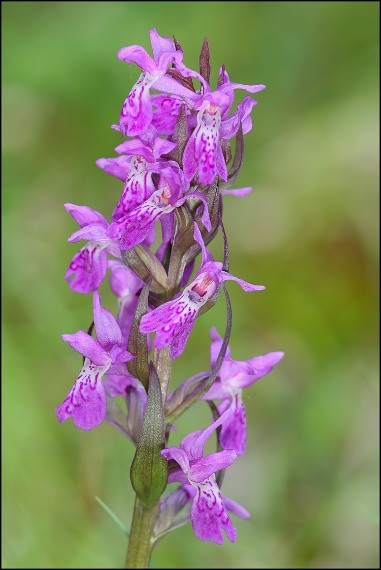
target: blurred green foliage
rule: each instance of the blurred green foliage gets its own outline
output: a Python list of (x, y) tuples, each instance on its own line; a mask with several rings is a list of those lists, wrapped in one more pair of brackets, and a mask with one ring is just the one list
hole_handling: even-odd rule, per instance
[[(91, 298), (71, 292), (63, 278), (68, 263), (79, 247), (65, 242), (76, 226), (63, 209), (63, 202), (86, 204), (109, 216), (121, 190), (119, 182), (95, 168), (95, 158), (111, 156), (121, 138), (108, 127), (116, 121), (123, 101), (137, 77), (136, 68), (117, 61), (116, 52), (124, 45), (139, 44), (149, 49), (149, 28), (156, 27), (161, 35), (176, 36), (184, 48), (186, 64), (195, 69), (204, 35), (210, 40), (213, 80), (224, 63), (233, 82), (264, 83), (269, 87), (259, 95), (238, 186), (254, 185), (255, 191), (244, 199), (226, 197), (225, 222), (231, 246), (231, 271), (246, 280), (267, 285), (267, 291), (246, 295), (233, 283), (228, 285), (233, 305), (232, 354), (238, 360), (274, 350), (283, 350), (287, 355), (271, 375), (246, 391), (245, 400), (248, 410), (248, 453), (227, 472), (222, 492), (246, 506), (252, 514), (251, 521), (233, 520), (239, 532), (238, 542), (221, 547), (196, 540), (189, 525), (162, 539), (152, 558), (158, 567), (211, 568), (376, 568), (379, 564), (378, 533), (379, 502), (378, 367), (379, 164), (378, 117), (379, 49), (378, 2), (3, 2), (3, 89), (2, 93), (3, 193), (3, 568), (112, 568), (123, 566), (127, 539), (95, 500), (98, 495), (128, 527), (134, 502), (128, 472), (134, 450), (106, 423), (89, 434), (56, 421), (54, 407), (62, 401), (78, 373), (81, 358), (60, 341), (60, 334), (87, 328), (91, 318)], [(209, 365), (209, 328), (214, 325), (223, 333), (225, 315), (222, 302), (199, 320), (184, 355), (174, 366), (173, 385)], [(208, 408), (200, 402), (181, 418), (173, 441), (209, 422)], [(103, 299), (110, 308), (115, 306), (106, 284), (102, 288)], [(220, 258), (223, 248), (220, 240), (212, 251)]]

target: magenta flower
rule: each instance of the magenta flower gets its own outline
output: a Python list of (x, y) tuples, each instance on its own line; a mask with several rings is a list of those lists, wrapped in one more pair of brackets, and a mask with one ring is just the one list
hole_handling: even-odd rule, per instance
[[(160, 500), (159, 505), (159, 515), (155, 527), (155, 535), (159, 536), (169, 531), (184, 525), (191, 520), (191, 515), (182, 514), (180, 518), (176, 518), (180, 512), (189, 502), (194, 500), (198, 492), (196, 487), (190, 484), (181, 484), (172, 492)], [(222, 502), (226, 510), (243, 519), (250, 519), (250, 513), (243, 507), (226, 496), (221, 494)]]
[(206, 92), (193, 107), (198, 110), (197, 125), (189, 139), (184, 152), (183, 160), (185, 177), (190, 181), (198, 172), (198, 182), (204, 184), (212, 184), (218, 174), (223, 180), (227, 181), (227, 168), (220, 144), (221, 139), (230, 140), (237, 132), (241, 122), (244, 134), (251, 129), (250, 112), (256, 101), (246, 97), (242, 103), (238, 105), (238, 111), (231, 116), (227, 116), (233, 100), (232, 93), (233, 89), (243, 89), (252, 93), (260, 91), (266, 87), (262, 85), (247, 85), (231, 83), (226, 72), (224, 74), (225, 83), (221, 84), (215, 92)]
[(106, 219), (98, 212), (86, 206), (78, 206), (70, 203), (66, 203), (65, 208), (82, 228), (74, 233), (68, 239), (69, 242), (76, 242), (82, 239), (89, 240), (88, 244), (79, 251), (74, 257), (68, 267), (65, 278), (70, 285), (71, 289), (77, 292), (86, 294), (92, 291), (96, 291), (106, 276), (108, 265), (108, 253), (116, 257), (121, 257), (119, 246), (111, 239), (107, 236), (106, 231), (109, 225)]
[[(234, 449), (239, 456), (245, 453), (246, 437), (246, 412), (242, 397), (242, 389), (249, 386), (259, 379), (271, 372), (273, 368), (284, 356), (284, 352), (271, 352), (262, 356), (254, 357), (246, 361), (237, 361), (232, 359), (230, 348), (228, 347), (216, 381), (202, 399), (207, 400), (222, 400), (218, 407), (220, 414), (228, 408), (233, 412), (223, 425), (220, 434), (220, 443), (224, 449)], [(214, 327), (211, 331), (212, 342), (211, 347), (211, 366), (213, 369), (223, 341)]]
[(72, 416), (75, 427), (86, 430), (90, 430), (98, 425), (104, 420), (106, 413), (106, 398), (104, 386), (101, 380), (104, 374), (115, 364), (131, 360), (134, 356), (124, 348), (121, 330), (111, 312), (102, 307), (98, 292), (93, 293), (93, 311), (97, 340), (81, 329), (78, 333), (62, 335), (63, 340), (85, 357), (85, 362), (75, 383), (63, 403), (56, 407), (56, 414), (59, 421), (63, 422)]
[(146, 145), (140, 140), (134, 140), (126, 141), (114, 149), (117, 153), (123, 153), (121, 157), (107, 159), (103, 158), (97, 160), (96, 163), (98, 167), (103, 169), (106, 173), (117, 177), (125, 183), (122, 195), (114, 210), (112, 217), (114, 222), (148, 199), (155, 190), (154, 184), (152, 180), (152, 173), (160, 173), (160, 163), (157, 162), (161, 155), (170, 152), (177, 144), (154, 136), (154, 140), (150, 146)]
[(155, 228), (155, 224), (163, 216), (170, 213), (177, 207), (183, 204), (188, 198), (195, 197), (199, 198), (203, 203), (204, 207), (203, 214), (201, 219), (206, 228), (210, 231), (211, 227), (207, 204), (204, 196), (197, 192), (192, 192), (183, 196), (184, 189), (189, 186), (184, 179), (183, 174), (177, 163), (169, 161), (166, 166), (161, 169), (160, 179), (157, 190), (145, 202), (111, 224), (107, 231), (108, 236), (113, 240), (117, 241), (121, 250), (126, 250), (131, 248), (145, 240)]
[(153, 114), (150, 93), (150, 89), (155, 84), (155, 88), (169, 94), (191, 97), (192, 92), (170, 77), (165, 75), (170, 65), (174, 62), (180, 65), (184, 54), (175, 48), (173, 41), (169, 38), (159, 36), (155, 28), (149, 31), (154, 59), (150, 57), (143, 47), (134, 45), (122, 48), (118, 53), (118, 59), (129, 63), (133, 62), (140, 68), (142, 72), (123, 105), (120, 116), (120, 129), (123, 135), (134, 136), (139, 135), (147, 129), (151, 123)]
[(142, 333), (156, 332), (154, 347), (160, 349), (170, 345), (170, 356), (173, 360), (182, 354), (191, 331), (195, 323), (198, 312), (201, 308), (214, 294), (219, 284), (227, 280), (233, 280), (239, 283), (242, 289), (247, 292), (266, 289), (264, 286), (250, 284), (222, 270), (222, 262), (208, 261), (202, 265), (194, 280), (176, 297), (171, 301), (165, 303), (142, 317), (140, 327)]
[(179, 447), (174, 446), (163, 450), (162, 455), (167, 459), (174, 459), (180, 467), (169, 473), (168, 482), (190, 483), (197, 490), (191, 506), (191, 519), (194, 533), (200, 539), (206, 541), (212, 541), (218, 544), (223, 544), (223, 529), (231, 542), (235, 542), (238, 534), (231, 522), (222, 499), (214, 474), (232, 464), (238, 456), (234, 450), (225, 450), (203, 457), (204, 449), (207, 440), (213, 431), (227, 420), (231, 412), (227, 410), (220, 418), (205, 429), (190, 434), (183, 439)]

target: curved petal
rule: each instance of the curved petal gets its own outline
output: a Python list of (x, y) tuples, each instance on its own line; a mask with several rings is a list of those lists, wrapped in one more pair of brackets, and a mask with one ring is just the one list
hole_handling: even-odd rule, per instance
[(130, 168), (131, 157), (123, 155), (118, 157), (112, 158), (100, 158), (96, 160), (96, 165), (100, 168), (104, 170), (106, 174), (114, 176), (123, 182), (125, 182), (127, 178)]
[(110, 359), (108, 354), (100, 344), (96, 340), (83, 330), (81, 330), (73, 334), (63, 334), (62, 338), (64, 342), (68, 342), (69, 346), (87, 358), (93, 363), (98, 366), (103, 366), (110, 363)]
[(85, 226), (75, 232), (68, 238), (68, 242), (77, 242), (83, 239), (100, 242), (109, 240), (106, 234), (106, 230), (109, 225), (101, 225), (98, 223), (92, 223)]
[(145, 49), (138, 45), (131, 45), (120, 49), (117, 55), (119, 60), (123, 60), (127, 63), (134, 63), (143, 70), (153, 75), (157, 73), (157, 67), (154, 61), (149, 55)]
[(224, 271), (222, 271), (220, 277), (220, 281), (232, 280), (237, 282), (245, 292), (249, 292), (263, 290), (265, 289), (265, 286), (251, 284), (232, 275), (231, 274)]
[(155, 62), (157, 63), (161, 55), (165, 53), (175, 53), (176, 49), (174, 43), (172, 39), (167, 37), (162, 37), (158, 34), (156, 29), (154, 28), (150, 30), (150, 39)]
[(144, 158), (148, 162), (155, 162), (155, 157), (151, 149), (140, 141), (139, 139), (135, 139), (131, 140), (125, 141), (116, 147), (114, 150), (120, 154), (131, 155), (138, 155)]
[(80, 227), (83, 227), (92, 224), (96, 223), (107, 227), (108, 223), (105, 217), (99, 212), (94, 210), (87, 206), (80, 206), (70, 203), (65, 203), (64, 206), (67, 212), (73, 217)]
[(238, 197), (242, 197), (254, 190), (253, 189), (252, 187), (242, 187), (244, 188), (234, 189), (228, 189), (220, 191), (221, 196), (222, 195), (233, 195)]
[[(274, 366), (283, 358), (284, 354), (283, 352), (271, 352), (262, 356), (254, 357), (244, 362), (249, 368), (249, 372), (242, 370), (235, 374), (231, 381), (231, 385), (238, 388), (243, 388), (249, 386), (259, 379), (271, 372)], [(238, 365), (241, 361), (237, 361)]]
[(255, 93), (260, 91), (266, 88), (266, 86), (262, 84), (253, 85), (249, 85), (227, 82), (229, 83), (225, 83), (219, 87), (219, 91), (223, 93), (227, 93), (231, 91), (231, 90), (240, 89), (244, 90), (251, 93)]
[(101, 306), (101, 300), (98, 291), (93, 292), (93, 309), (94, 321), (98, 342), (108, 351), (110, 351), (114, 345), (121, 346), (122, 344), (122, 334), (119, 326), (113, 314)]
[(189, 481), (200, 483), (215, 473), (230, 466), (237, 458), (237, 453), (231, 448), (215, 453), (213, 453), (196, 461), (191, 467), (188, 474)]

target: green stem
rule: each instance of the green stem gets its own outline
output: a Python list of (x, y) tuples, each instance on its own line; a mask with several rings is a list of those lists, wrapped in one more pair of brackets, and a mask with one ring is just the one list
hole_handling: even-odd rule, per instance
[(153, 543), (152, 541), (153, 531), (158, 505), (158, 503), (153, 506), (147, 507), (143, 506), (136, 496), (135, 505), (131, 527), (126, 563), (126, 568), (149, 568), (151, 554)]

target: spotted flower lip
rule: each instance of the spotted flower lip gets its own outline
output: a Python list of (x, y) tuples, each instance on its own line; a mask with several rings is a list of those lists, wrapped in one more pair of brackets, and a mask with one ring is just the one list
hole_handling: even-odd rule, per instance
[(205, 184), (212, 184), (218, 174), (225, 182), (228, 176), (227, 169), (221, 146), (221, 139), (228, 140), (235, 136), (241, 123), (244, 135), (250, 130), (252, 126), (250, 115), (252, 109), (256, 102), (249, 97), (245, 98), (243, 102), (237, 106), (237, 111), (228, 117), (228, 113), (233, 101), (232, 92), (236, 89), (242, 89), (254, 94), (264, 89), (265, 85), (247, 85), (230, 82), (228, 75), (225, 71), (221, 76), (224, 80), (218, 87), (216, 91), (211, 92), (209, 87), (194, 105), (194, 109), (198, 109), (197, 125), (189, 139), (185, 148), (183, 157), (184, 173), (187, 179), (191, 181), (197, 171), (198, 182)]
[(97, 340), (84, 331), (79, 331), (73, 334), (62, 334), (62, 339), (85, 357), (85, 361), (77, 379), (63, 403), (56, 407), (56, 413), (58, 420), (62, 422), (72, 417), (76, 427), (86, 430), (90, 430), (98, 425), (104, 420), (106, 413), (106, 399), (105, 390), (101, 378), (113, 364), (130, 361), (134, 356), (123, 347), (122, 332), (112, 313), (101, 306), (101, 300), (98, 292), (93, 293), (93, 311)]
[[(232, 411), (231, 415), (222, 427), (220, 435), (220, 443), (224, 449), (234, 449), (238, 455), (244, 454), (246, 445), (246, 412), (242, 397), (242, 389), (248, 387), (259, 379), (271, 372), (273, 368), (284, 356), (284, 352), (272, 352), (243, 361), (232, 360), (230, 347), (228, 347), (216, 380), (212, 386), (202, 399), (207, 400), (221, 400), (217, 410), (221, 413), (228, 409)], [(219, 335), (216, 329), (212, 327), (211, 334), (211, 368), (215, 365), (223, 340)]]
[(179, 482), (185, 484), (190, 484), (196, 489), (191, 508), (191, 519), (194, 532), (197, 537), (205, 541), (212, 541), (221, 545), (224, 541), (222, 531), (225, 531), (228, 538), (233, 543), (237, 537), (237, 532), (231, 522), (215, 479), (215, 473), (229, 466), (236, 460), (237, 456), (234, 450), (225, 450), (204, 456), (204, 448), (207, 440), (216, 428), (224, 423), (231, 413), (229, 409), (215, 421), (205, 429), (194, 432), (185, 437), (180, 444), (180, 447), (173, 446), (165, 449), (161, 452), (164, 457), (176, 461), (179, 467), (169, 474), (168, 482)]
[(152, 174), (160, 172), (161, 166), (160, 157), (174, 149), (177, 143), (159, 138), (155, 135), (148, 145), (140, 139), (125, 141), (116, 147), (114, 150), (122, 156), (114, 158), (101, 158), (96, 161), (97, 166), (102, 169), (108, 174), (115, 176), (125, 183), (123, 192), (116, 206), (112, 215), (112, 220), (116, 221), (149, 198), (156, 189), (152, 180)]
[(153, 60), (142, 46), (134, 45), (121, 48), (118, 53), (118, 59), (123, 60), (127, 63), (134, 63), (142, 70), (141, 74), (124, 103), (121, 111), (119, 123), (122, 135), (135, 136), (145, 131), (151, 123), (153, 115), (150, 93), (150, 88), (155, 85), (155, 89), (161, 90), (167, 93), (192, 98), (194, 94), (168, 75), (164, 77), (171, 63), (176, 62), (180, 67), (183, 56), (181, 51), (177, 50), (172, 40), (168, 38), (159, 36), (156, 29), (151, 29), (150, 36), (153, 54)]
[(120, 218), (111, 224), (107, 231), (107, 235), (112, 239), (117, 241), (121, 250), (127, 250), (144, 241), (154, 229), (156, 222), (182, 204), (188, 199), (194, 197), (200, 199), (203, 204), (203, 212), (201, 217), (201, 221), (208, 230), (212, 229), (208, 211), (207, 203), (204, 196), (197, 192), (191, 192), (183, 195), (184, 190), (189, 187), (177, 163), (170, 161), (161, 170), (160, 179), (157, 190), (153, 192), (150, 198), (125, 215)]
[(198, 312), (201, 308), (214, 294), (219, 284), (227, 280), (234, 280), (247, 292), (266, 289), (264, 286), (250, 284), (222, 270), (222, 263), (213, 261), (206, 261), (201, 267), (194, 280), (176, 297), (172, 301), (166, 302), (141, 318), (140, 331), (144, 333), (156, 332), (154, 347), (160, 349), (170, 345), (170, 355), (172, 359), (179, 357), (184, 350), (187, 341), (195, 323)]
[(84, 239), (89, 240), (87, 245), (82, 248), (74, 257), (70, 263), (65, 274), (65, 278), (70, 285), (71, 289), (77, 292), (85, 294), (97, 290), (107, 274), (108, 261), (107, 252), (116, 257), (121, 257), (120, 249), (117, 243), (108, 237), (106, 232), (109, 225), (106, 219), (98, 212), (86, 206), (80, 206), (69, 203), (65, 203), (65, 208), (72, 215), (75, 220), (82, 228), (74, 233), (68, 238), (68, 242), (76, 242)]

